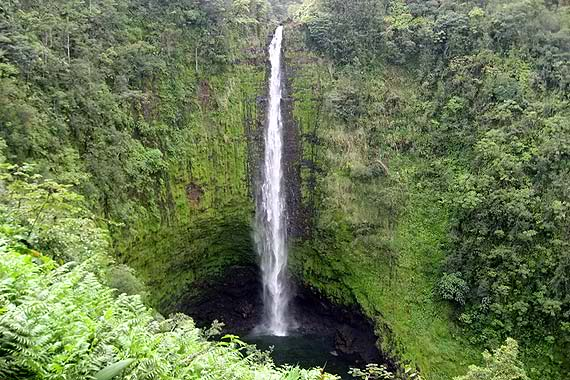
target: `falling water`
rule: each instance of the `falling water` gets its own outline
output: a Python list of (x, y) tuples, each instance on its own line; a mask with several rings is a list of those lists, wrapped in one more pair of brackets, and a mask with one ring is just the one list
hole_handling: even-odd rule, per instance
[(261, 329), (265, 333), (278, 336), (286, 336), (289, 328), (288, 307), (290, 297), (288, 283), (286, 235), (286, 224), (285, 220), (286, 206), (285, 197), (283, 191), (283, 128), (281, 108), (282, 90), (281, 65), (281, 50), (283, 31), (283, 26), (278, 26), (269, 48), (269, 53), (271, 65), (271, 75), (269, 91), (269, 103), (267, 125), (265, 133), (265, 148), (264, 163), (262, 175), (261, 198), (258, 202), (257, 213), (258, 251), (261, 257), (261, 263), (264, 306), (264, 320)]

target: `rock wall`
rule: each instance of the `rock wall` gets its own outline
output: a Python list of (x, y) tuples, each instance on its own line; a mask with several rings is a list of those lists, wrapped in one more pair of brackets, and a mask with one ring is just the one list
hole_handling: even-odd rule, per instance
[(122, 260), (134, 268), (149, 287), (151, 303), (163, 313), (175, 311), (175, 306), (182, 297), (195, 292), (194, 284), (210, 278), (220, 277), (228, 266), (244, 263), (255, 263), (256, 259), (253, 246), (251, 225), (254, 215), (253, 192), (259, 152), (259, 138), (264, 102), (259, 96), (263, 91), (265, 80), (263, 59), (250, 59), (233, 65), (226, 71), (203, 79), (196, 95), (196, 101), (199, 106), (192, 114), (190, 132), (181, 143), (186, 149), (170, 160), (169, 175), (156, 185), (160, 187), (161, 199), (158, 205), (160, 218), (149, 216), (139, 218), (136, 226), (131, 226), (129, 234), (117, 240), (117, 250)]

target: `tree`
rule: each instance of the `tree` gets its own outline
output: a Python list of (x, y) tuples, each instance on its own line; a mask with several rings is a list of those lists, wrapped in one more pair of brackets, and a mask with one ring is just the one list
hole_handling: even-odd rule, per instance
[(497, 349), (491, 354), (488, 352), (483, 353), (484, 361), (484, 366), (480, 367), (473, 365), (469, 367), (469, 371), (466, 375), (454, 378), (454, 380), (529, 380), (521, 362), (517, 359), (518, 353), (518, 344), (513, 338), (508, 338), (504, 345)]

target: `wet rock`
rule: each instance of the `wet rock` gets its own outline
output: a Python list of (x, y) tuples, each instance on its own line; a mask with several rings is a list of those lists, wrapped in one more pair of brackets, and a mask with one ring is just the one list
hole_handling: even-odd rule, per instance
[(362, 329), (355, 328), (348, 325), (343, 325), (337, 329), (335, 337), (335, 348), (340, 355), (350, 358), (356, 362), (366, 363), (377, 362), (380, 358), (378, 351), (375, 347), (375, 340), (373, 336)]
[(214, 282), (210, 282), (199, 285), (198, 296), (183, 299), (177, 306), (177, 310), (192, 316), (199, 327), (208, 327), (215, 319), (225, 324), (223, 331), (242, 335), (249, 332), (258, 324), (261, 319), (262, 303), (259, 286), (257, 269), (249, 266), (240, 266), (230, 268), (222, 279)]

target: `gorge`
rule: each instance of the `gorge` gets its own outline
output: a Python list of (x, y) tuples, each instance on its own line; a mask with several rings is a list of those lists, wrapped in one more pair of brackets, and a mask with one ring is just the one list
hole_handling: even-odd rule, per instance
[(108, 379), (215, 380), (337, 380), (336, 375), (371, 380), (565, 380), (570, 378), (570, 98), (570, 5), (567, 0), (123, 0), (5, 0), (0, 3), (0, 378), (14, 380)]
[[(286, 110), (295, 107), (294, 102), (282, 99), (290, 83), (286, 75), (286, 64), (282, 59), (283, 26), (277, 26), (267, 50), (269, 68), (267, 102), (260, 123), (263, 144), (258, 164), (260, 174), (252, 180), (256, 202), (256, 217), (253, 226), (253, 233), (259, 266), (235, 266), (228, 269), (220, 280), (202, 284), (199, 295), (186, 297), (176, 306), (176, 310), (192, 315), (200, 327), (207, 328), (214, 320), (224, 323), (223, 332), (242, 336), (247, 341), (263, 349), (272, 349), (272, 356), (278, 364), (301, 364), (309, 367), (324, 366), (331, 372), (346, 378), (350, 367), (362, 367), (366, 364), (381, 362), (395, 368), (388, 358), (382, 357), (378, 351), (372, 323), (357, 308), (345, 308), (330, 302), (301, 283), (292, 284), (288, 268), (288, 248), (287, 230), (295, 231), (294, 219), (288, 217), (288, 212), (295, 214), (297, 210), (288, 210), (296, 204), (289, 201), (291, 189), (299, 186), (297, 178), (290, 178), (296, 164), (294, 154), (298, 141), (285, 141), (285, 136), (296, 136), (291, 131), (299, 127)], [(282, 110), (282, 103), (287, 106)]]

